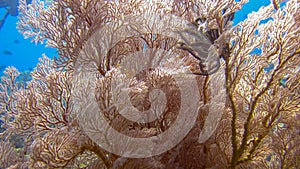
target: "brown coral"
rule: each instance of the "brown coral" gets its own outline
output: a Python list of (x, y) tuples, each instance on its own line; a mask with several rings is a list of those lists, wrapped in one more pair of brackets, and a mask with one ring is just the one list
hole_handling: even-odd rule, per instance
[[(233, 27), (231, 23), (227, 23), (228, 17), (241, 8), (246, 1), (237, 2), (233, 0), (201, 1), (100, 1), (96, 0), (72, 1), (68, 0), (54, 1), (46, 5), (43, 1), (35, 0), (31, 6), (20, 0), (20, 20), (18, 27), (21, 33), (37, 42), (46, 41), (47, 45), (58, 49), (60, 55), (53, 61), (46, 57), (42, 57), (39, 64), (32, 74), (33, 79), (25, 86), (19, 86), (15, 79), (19, 74), (15, 68), (8, 68), (0, 86), (0, 111), (6, 114), (1, 117), (7, 130), (3, 134), (7, 139), (13, 134), (18, 134), (25, 139), (27, 162), (7, 161), (7, 157), (15, 152), (7, 143), (0, 146), (5, 150), (1, 159), (1, 167), (15, 167), (26, 165), (36, 168), (82, 167), (99, 168), (247, 168), (255, 166), (259, 168), (299, 168), (299, 129), (299, 64), (300, 44), (298, 36), (300, 32), (298, 24), (299, 1), (291, 0), (281, 9), (274, 11), (271, 5), (261, 8), (258, 12), (254, 12), (244, 21)], [(166, 32), (172, 28), (172, 23), (160, 23), (158, 19), (153, 19), (149, 10), (165, 15), (170, 14), (192, 21), (200, 17), (207, 18), (207, 30), (217, 30), (218, 35), (229, 34), (222, 41), (227, 52), (221, 61), (222, 75), (225, 85), (227, 98), (223, 114), (215, 132), (209, 139), (202, 143), (198, 142), (199, 134), (206, 127), (205, 119), (209, 117), (209, 112), (218, 110), (219, 103), (214, 102), (217, 96), (214, 88), (208, 86), (215, 81), (214, 76), (196, 77), (198, 88), (193, 90), (200, 93), (198, 117), (195, 125), (186, 137), (174, 148), (162, 154), (152, 157), (140, 159), (121, 157), (106, 151), (92, 141), (85, 133), (78, 119), (90, 100), (79, 100), (89, 95), (94, 96), (100, 110), (115, 129), (128, 135), (138, 137), (154, 136), (168, 129), (173, 123), (180, 105), (180, 90), (174, 80), (174, 72), (183, 72), (192, 68), (195, 62), (187, 53), (176, 48), (177, 39), (166, 36)], [(167, 107), (163, 116), (153, 123), (137, 124), (122, 118), (112, 103), (112, 84), (119, 81), (129, 84), (127, 89), (132, 103), (139, 110), (149, 109), (151, 105), (151, 91), (159, 88), (166, 92)], [(149, 59), (150, 66), (138, 74), (132, 76), (130, 70), (122, 72), (122, 61), (129, 58), (129, 63), (143, 63), (145, 58)], [(140, 17), (129, 18), (131, 29), (119, 30), (126, 15), (141, 16), (147, 21), (146, 33), (139, 29)], [(80, 68), (86, 68), (85, 72), (92, 73), (95, 84), (90, 84), (85, 81), (78, 81), (77, 76), (84, 76)], [(140, 52), (139, 59), (130, 59), (132, 53)], [(106, 44), (109, 48), (106, 54), (99, 50)], [(112, 29), (97, 32), (100, 28), (111, 25)], [(214, 40), (221, 40), (210, 32), (205, 32)], [(142, 52), (146, 47), (155, 49), (148, 53)], [(117, 42), (110, 40), (124, 36), (125, 38)], [(104, 42), (98, 42), (101, 37), (108, 40)], [(89, 88), (94, 88), (95, 93), (89, 93)], [(123, 146), (127, 146), (125, 142), (119, 142)], [(163, 28), (164, 32), (155, 32)], [(158, 49), (168, 51), (160, 53)], [(286, 79), (284, 85), (281, 79)], [(127, 37), (128, 33), (134, 36)]]

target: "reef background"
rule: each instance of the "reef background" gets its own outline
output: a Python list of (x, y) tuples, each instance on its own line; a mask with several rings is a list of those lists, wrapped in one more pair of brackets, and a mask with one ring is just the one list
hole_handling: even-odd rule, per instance
[[(34, 1), (31, 6), (21, 0), (18, 28), (23, 35), (36, 43), (44, 42), (49, 46), (58, 50), (58, 57), (51, 59), (44, 54), (31, 74), (32, 78), (25, 84), (20, 84), (17, 79), (20, 74), (15, 67), (6, 68), (0, 84), (0, 106), (2, 125), (2, 134), (0, 164), (2, 168), (254, 168), (299, 168), (299, 89), (300, 39), (299, 0), (290, 0), (285, 7), (275, 10), (272, 4), (250, 14), (246, 19), (235, 26), (227, 18), (239, 10), (246, 0), (192, 1), (110, 1), (88, 0)], [(218, 30), (217, 40), (223, 34), (227, 35), (221, 42), (226, 48), (221, 65), (225, 73), (217, 72), (222, 75), (226, 90), (226, 101), (221, 120), (214, 134), (206, 141), (200, 144), (197, 140), (209, 111), (218, 111), (219, 103), (215, 101), (214, 89), (208, 88), (213, 76), (198, 76), (197, 79), (201, 105), (195, 125), (188, 135), (173, 149), (155, 157), (139, 159), (124, 158), (103, 150), (87, 136), (79, 124), (78, 113), (81, 109), (76, 97), (80, 98), (85, 95), (94, 95), (101, 111), (112, 124), (121, 131), (135, 136), (148, 137), (165, 130), (171, 125), (179, 106), (178, 97), (179, 89), (172, 79), (173, 70), (180, 71), (187, 69), (193, 72), (198, 62), (187, 53), (176, 48), (177, 40), (156, 34), (154, 39), (151, 33), (125, 39), (111, 48), (110, 52), (104, 54), (99, 51), (86, 52), (88, 57), (80, 58), (81, 50), (88, 48), (84, 45), (98, 29), (114, 21), (122, 20), (124, 15), (133, 14), (144, 17), (149, 9), (162, 14), (167, 13), (179, 16), (191, 22), (200, 17), (207, 17), (207, 35), (212, 30)], [(121, 118), (114, 107), (111, 96), (111, 87), (113, 82), (123, 77), (124, 82), (128, 82), (128, 76), (122, 72), (119, 63), (131, 53), (143, 50), (145, 42), (151, 48), (159, 47), (172, 51), (174, 59), (139, 74), (131, 82), (129, 90), (132, 103), (141, 109), (149, 108), (149, 92), (157, 87), (169, 92), (165, 95), (168, 101), (165, 115), (153, 124), (130, 124)], [(83, 65), (93, 63), (89, 70), (95, 72), (96, 82), (95, 93), (82, 93), (77, 91), (85, 81), (76, 81), (74, 74), (78, 63)], [(131, 24), (140, 23), (133, 18)], [(210, 105), (215, 105), (214, 110), (209, 110)], [(126, 146), (126, 142), (119, 143)], [(162, 26), (158, 23), (154, 26)]]

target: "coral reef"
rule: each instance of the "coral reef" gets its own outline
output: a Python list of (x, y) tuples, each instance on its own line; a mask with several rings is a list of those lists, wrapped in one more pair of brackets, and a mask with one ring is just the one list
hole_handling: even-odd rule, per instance
[[(233, 27), (229, 18), (247, 2), (246, 0), (237, 1), (233, 0), (165, 1), (131, 0), (125, 1), (84, 0), (70, 0), (48, 1), (32, 0), (32, 4), (27, 4), (25, 0), (20, 0), (18, 29), (24, 36), (37, 43), (41, 42), (58, 49), (58, 57), (53, 60), (43, 56), (37, 66), (31, 74), (32, 78), (26, 85), (19, 85), (16, 78), (21, 74), (13, 67), (6, 68), (0, 84), (0, 107), (2, 126), (6, 130), (2, 132), (0, 168), (160, 168), (299, 168), (300, 146), (299, 134), (300, 120), (299, 94), (300, 84), (299, 74), (300, 54), (299, 0), (289, 0), (286, 5), (276, 11), (272, 5), (262, 7), (259, 11), (252, 13), (242, 22)], [(174, 123), (180, 109), (182, 92), (174, 79), (175, 75), (199, 71), (199, 61), (193, 58), (189, 52), (177, 48), (178, 39), (166, 36), (166, 32), (172, 30), (177, 23), (162, 22), (157, 18), (167, 14), (176, 16), (193, 23), (198, 18), (206, 18), (206, 25), (203, 34), (209, 38), (212, 44), (219, 44), (223, 56), (220, 60), (220, 69), (215, 74), (207, 76), (196, 76), (197, 88), (193, 91), (200, 93), (198, 116), (192, 130), (173, 148), (159, 155), (146, 158), (132, 158), (119, 156), (104, 149), (88, 136), (80, 122), (83, 113), (88, 107), (90, 100), (81, 99), (92, 95), (98, 103), (97, 107), (114, 129), (121, 133), (134, 137), (145, 138), (167, 131)], [(151, 109), (152, 90), (160, 89), (165, 93), (166, 107), (163, 112), (154, 122), (144, 123), (135, 123), (122, 117), (114, 104), (113, 90), (117, 88), (116, 82), (127, 83), (131, 104), (139, 110)], [(224, 109), (220, 111), (214, 88), (208, 86), (215, 81), (215, 75), (220, 75), (219, 84), (225, 87), (226, 100)], [(151, 66), (133, 76), (131, 70), (122, 70), (122, 63), (126, 58), (132, 67), (150, 60)], [(204, 122), (211, 112), (219, 112), (222, 116), (217, 126)], [(206, 128), (216, 128), (215, 132), (206, 140), (199, 144), (199, 133)], [(24, 139), (23, 148), (18, 152), (8, 140), (14, 136)], [(155, 49), (148, 53), (144, 52), (132, 58), (131, 54), (143, 51), (148, 48)], [(87, 72), (92, 75), (92, 79), (79, 79)], [(134, 32), (121, 28), (127, 23)], [(126, 147), (126, 141), (120, 140), (120, 145)], [(99, 31), (108, 24), (112, 28)], [(140, 25), (140, 19), (145, 20), (146, 25)], [(107, 52), (100, 50), (103, 46), (108, 47)], [(286, 79), (285, 85), (280, 85), (281, 79)], [(130, 22), (123, 23), (125, 17)], [(266, 71), (271, 64), (275, 66)], [(90, 93), (89, 87), (93, 89), (94, 93)], [(188, 108), (185, 113), (192, 114)], [(98, 42), (100, 38), (108, 40)], [(159, 15), (153, 16), (151, 11)], [(121, 37), (121, 41), (113, 42)], [(22, 158), (17, 153), (23, 153)]]

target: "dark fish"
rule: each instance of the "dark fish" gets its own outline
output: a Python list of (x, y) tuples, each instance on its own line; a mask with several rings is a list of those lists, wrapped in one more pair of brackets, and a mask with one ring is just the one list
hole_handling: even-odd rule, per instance
[(14, 43), (19, 44), (21, 42), (17, 39), (13, 41)]
[(0, 66), (0, 72), (2, 72), (6, 67), (7, 66), (1, 65)]
[(13, 53), (11, 51), (5, 50), (4, 49), (3, 54), (8, 55), (12, 55)]

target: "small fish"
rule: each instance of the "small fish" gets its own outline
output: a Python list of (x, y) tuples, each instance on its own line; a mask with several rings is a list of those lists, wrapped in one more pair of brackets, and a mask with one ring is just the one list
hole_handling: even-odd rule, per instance
[(277, 0), (271, 0), (271, 2), (276, 10), (278, 10), (280, 7), (279, 1)]
[(286, 2), (289, 0), (271, 0), (271, 2), (276, 10), (278, 10), (280, 7), (280, 3), (282, 2)]
[(286, 82), (288, 79), (286, 78), (282, 78), (284, 79), (279, 80), (279, 85), (285, 88), (287, 87)]
[(17, 39), (13, 41), (14, 43), (19, 44), (21, 42)]
[(0, 72), (2, 72), (6, 67), (7, 66), (1, 65), (0, 66)]
[(13, 53), (11, 51), (5, 50), (4, 49), (3, 54), (8, 55), (13, 55)]

